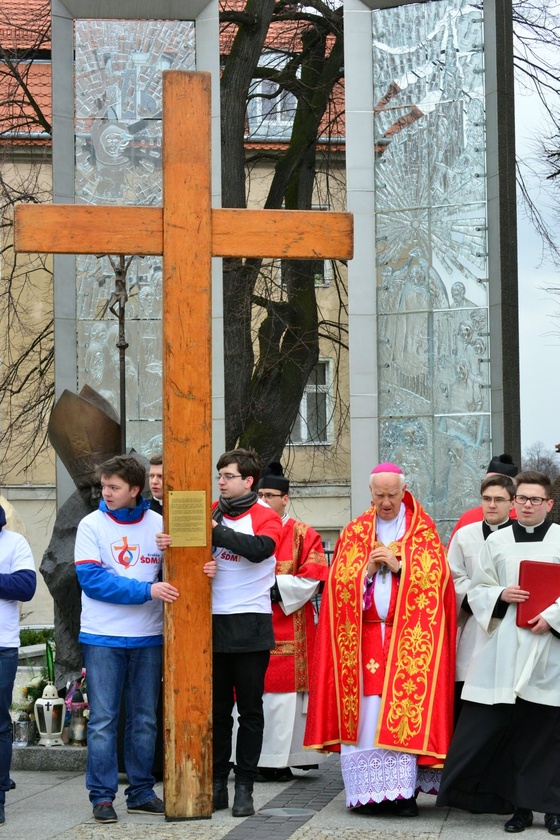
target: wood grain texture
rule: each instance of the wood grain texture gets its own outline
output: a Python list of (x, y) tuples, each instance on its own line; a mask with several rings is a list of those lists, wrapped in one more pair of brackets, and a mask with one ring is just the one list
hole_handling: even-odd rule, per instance
[(145, 207), (77, 205), (19, 205), (15, 212), (15, 250), (20, 252), (112, 254), (127, 254), (158, 255), (162, 253), (163, 237), (163, 208)]
[[(163, 254), (163, 208), (79, 205), (22, 205), (16, 208), (15, 243), (17, 252), (76, 253), (102, 253), (156, 255)], [(211, 243), (212, 256), (249, 258), (254, 257), (317, 259), (350, 259), (353, 254), (353, 214), (316, 211), (288, 211), (229, 209), (213, 209), (211, 213), (212, 224)], [(190, 247), (188, 234), (185, 230), (182, 241), (183, 247)]]
[(178, 601), (165, 607), (164, 684), (165, 752), (164, 797), (167, 818), (211, 817), (212, 809), (212, 654), (211, 584), (201, 569), (211, 557), (211, 478), (212, 470), (211, 427), (211, 241), (210, 74), (167, 72), (163, 76), (163, 254), (163, 373), (164, 388), (163, 437), (165, 489), (205, 491), (207, 502), (207, 547), (192, 548), (172, 547), (165, 552), (165, 577), (181, 591)]
[(214, 256), (247, 258), (260, 257), (302, 259), (350, 259), (353, 255), (353, 214), (317, 211), (221, 209), (213, 211), (212, 247)]

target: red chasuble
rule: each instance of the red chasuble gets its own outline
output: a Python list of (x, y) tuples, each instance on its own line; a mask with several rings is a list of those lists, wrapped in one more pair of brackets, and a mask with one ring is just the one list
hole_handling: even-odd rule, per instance
[[(405, 492), (406, 530), (402, 538), (390, 546), (402, 563), (401, 576), (393, 578), (393, 594), (387, 618), (386, 644), (381, 646), (381, 637), (370, 628), (376, 621), (374, 607), (363, 613), (364, 582), (369, 554), (375, 544), (375, 510), (371, 509), (350, 523), (340, 535), (322, 599), (304, 746), (339, 752), (341, 743), (357, 744), (361, 694), (381, 693), (381, 706), (374, 746), (416, 754), (420, 765), (440, 766), (446, 755), (452, 733), (456, 627), (454, 590), (445, 551), (432, 520), (410, 493)], [(364, 682), (363, 671), (370, 671)]]
[[(308, 663), (312, 661), (316, 633), (314, 605), (308, 601), (304, 606), (287, 616), (279, 603), (273, 603), (273, 626), (276, 645), (272, 652), (265, 678), (265, 692), (304, 692), (309, 690)], [(328, 573), (328, 566), (322, 547), (320, 535), (307, 525), (290, 518), (283, 525), (281, 541), (276, 545), (276, 576), (285, 574), (322, 581), (326, 580)]]

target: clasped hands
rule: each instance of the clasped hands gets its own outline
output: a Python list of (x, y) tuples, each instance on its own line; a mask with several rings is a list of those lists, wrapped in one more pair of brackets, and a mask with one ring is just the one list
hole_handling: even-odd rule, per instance
[[(500, 595), (500, 599), (507, 603), (523, 603), (529, 598), (530, 592), (522, 589), (519, 585), (512, 585), (505, 588)], [(538, 615), (528, 621), (531, 626), (531, 631), (536, 634), (544, 634), (550, 630), (550, 624), (540, 615)]]
[(386, 566), (391, 572), (397, 574), (401, 567), (400, 563), (394, 553), (387, 546), (378, 546), (371, 551), (369, 557), (367, 569), (367, 575), (370, 579), (382, 566)]

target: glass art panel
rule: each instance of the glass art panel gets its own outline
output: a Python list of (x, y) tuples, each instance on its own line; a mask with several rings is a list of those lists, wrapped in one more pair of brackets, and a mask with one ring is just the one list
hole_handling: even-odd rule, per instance
[(375, 228), (377, 277), (380, 461), (391, 460), (402, 465), (410, 487), (436, 519), (444, 534), (465, 509), (478, 503), (479, 484), (490, 459), (490, 383), (488, 321), (488, 284), (483, 9), (461, 0), (438, 0), (372, 12), (375, 163)]
[[(77, 20), (75, 26), (75, 203), (94, 204), (161, 205), (162, 70), (195, 70), (195, 22), (190, 21)], [(162, 384), (161, 296), (162, 292), (162, 266), (160, 257), (134, 257), (127, 273), (126, 336), (126, 366), (127, 446), (148, 455), (161, 448)], [(98, 391), (119, 411), (119, 376), (118, 321), (108, 308), (115, 289), (115, 275), (108, 257), (81, 256), (76, 258), (78, 356), (78, 390), (86, 383)]]

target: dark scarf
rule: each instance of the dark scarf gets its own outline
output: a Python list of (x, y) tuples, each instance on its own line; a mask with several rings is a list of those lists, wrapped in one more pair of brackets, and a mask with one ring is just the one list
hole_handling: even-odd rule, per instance
[(259, 500), (256, 492), (252, 491), (245, 495), (232, 500), (224, 498), (220, 496), (218, 503), (212, 514), (212, 518), (219, 523), (222, 519), (224, 515), (233, 518), (241, 515), (245, 513)]
[(0, 532), (7, 523), (7, 521), (5, 512), (4, 508), (0, 505)]
[(102, 498), (99, 503), (99, 510), (106, 513), (121, 524), (133, 524), (138, 522), (142, 519), (144, 512), (149, 509), (150, 505), (149, 501), (145, 499), (139, 494), (137, 498), (137, 505), (133, 508), (123, 508), (115, 510), (110, 510)]

